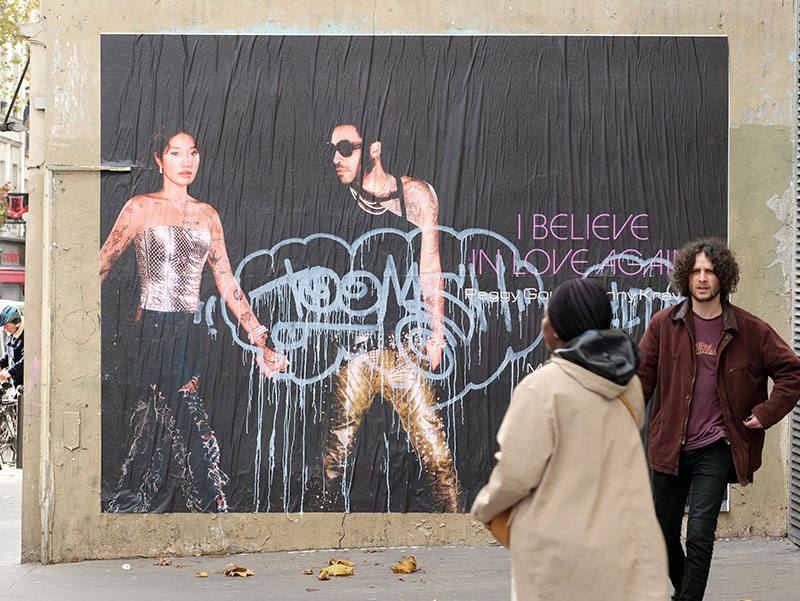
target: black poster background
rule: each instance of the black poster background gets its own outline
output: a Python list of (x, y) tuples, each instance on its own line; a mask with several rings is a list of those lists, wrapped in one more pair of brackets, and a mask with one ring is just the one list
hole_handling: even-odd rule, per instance
[[(334, 126), (360, 111), (371, 111), (382, 118), (383, 165), (388, 172), (430, 182), (438, 195), (442, 270), (445, 276), (448, 347), (436, 376), (439, 411), (453, 455), (467, 509), (492, 469), (496, 433), (516, 382), (548, 355), (538, 332), (547, 290), (618, 252), (599, 273), (612, 296), (616, 323), (638, 338), (652, 313), (676, 301), (668, 286), (666, 262), (683, 242), (704, 235), (727, 237), (728, 49), (725, 37), (677, 37), (106, 35), (102, 37), (102, 161), (133, 165), (131, 173), (104, 173), (101, 196), (101, 241), (105, 241), (124, 203), (132, 196), (158, 190), (162, 180), (152, 156), (151, 135), (162, 126), (180, 128), (195, 137), (202, 159), (189, 193), (217, 209), (224, 231), (228, 255), (247, 295), (286, 276), (286, 260), (294, 270), (327, 265), (342, 275), (343, 245), (362, 235), (347, 222), (354, 200), (336, 178), (329, 156), (322, 152)], [(317, 348), (292, 349), (288, 371), (265, 383), (223, 317), (217, 287), (206, 268), (201, 289), (205, 335), (201, 395), (221, 450), (221, 468), (231, 478), (225, 489), (231, 511), (314, 511), (309, 492), (319, 477), (327, 437), (324, 422), (331, 377), (320, 376), (332, 361), (324, 333), (312, 337)], [(389, 404), (377, 398), (360, 427), (352, 454), (352, 479), (346, 508), (351, 511), (439, 511), (424, 472)], [(138, 302), (138, 283), (132, 247), (117, 260), (102, 288), (103, 508), (117, 485), (132, 405), (128, 365), (137, 348), (130, 331)], [(257, 294), (252, 302), (261, 322), (272, 328), (298, 320), (290, 300)], [(478, 298), (476, 291), (518, 293), (519, 297)], [(290, 241), (323, 232), (339, 239)], [(555, 228), (546, 231), (533, 225), (555, 218)], [(586, 231), (588, 221), (617, 226)]]

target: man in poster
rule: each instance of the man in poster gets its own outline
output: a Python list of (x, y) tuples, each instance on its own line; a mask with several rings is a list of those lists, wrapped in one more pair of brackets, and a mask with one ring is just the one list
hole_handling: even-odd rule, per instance
[[(345, 123), (333, 128), (329, 148), (337, 177), (348, 189), (356, 205), (360, 221), (371, 230), (382, 228), (407, 231), (415, 226), (421, 229), (418, 264), (421, 295), (428, 321), (426, 332), (420, 334), (420, 325), (411, 333), (400, 326), (408, 310), (408, 306), (386, 307), (383, 320), (371, 334), (358, 334), (348, 342), (352, 357), (333, 377), (328, 446), (324, 459), (326, 495), (337, 495), (336, 481), (347, 496), (347, 469), (353, 439), (365, 414), (377, 395), (391, 403), (429, 479), (435, 498), (445, 511), (454, 512), (463, 509), (459, 484), (441, 420), (433, 407), (436, 403), (435, 391), (426, 373), (436, 369), (440, 362), (445, 341), (443, 312), (444, 304), (438, 229), (438, 200), (432, 185), (406, 176), (396, 177), (386, 172), (381, 159), (382, 143), (377, 135), (371, 139), (361, 133), (368, 126)], [(397, 235), (383, 237), (379, 247), (363, 259), (373, 262), (372, 273), (380, 277), (386, 265), (386, 259), (403, 263), (398, 258), (405, 250), (392, 248), (392, 239), (397, 242)], [(402, 240), (400, 246), (408, 246), (408, 241)]]

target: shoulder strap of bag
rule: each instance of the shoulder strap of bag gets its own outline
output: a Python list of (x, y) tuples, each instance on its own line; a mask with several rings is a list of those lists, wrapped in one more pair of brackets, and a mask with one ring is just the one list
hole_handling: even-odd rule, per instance
[(632, 407), (625, 397), (624, 395), (620, 394), (618, 397), (623, 403), (625, 405), (634, 421), (638, 428), (638, 422)]

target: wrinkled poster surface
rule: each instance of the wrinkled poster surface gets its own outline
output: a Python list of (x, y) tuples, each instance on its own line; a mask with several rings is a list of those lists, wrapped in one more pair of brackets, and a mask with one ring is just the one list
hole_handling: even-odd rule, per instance
[(639, 337), (653, 313), (678, 301), (666, 279), (676, 248), (702, 235), (727, 236), (728, 51), (726, 38), (696, 37), (103, 35), (102, 42), (102, 161), (132, 169), (103, 175), (101, 203), (103, 512), (262, 511), (444, 512), (467, 510), (494, 465), (495, 436), (515, 383), (547, 357), (539, 326), (549, 293), (558, 282), (577, 277), (601, 277), (612, 301), (615, 325)]

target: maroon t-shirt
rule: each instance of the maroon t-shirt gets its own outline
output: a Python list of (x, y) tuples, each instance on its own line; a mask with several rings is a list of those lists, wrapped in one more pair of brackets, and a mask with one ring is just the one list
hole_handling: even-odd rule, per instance
[(715, 379), (717, 354), (717, 347), (722, 335), (722, 315), (712, 319), (704, 319), (692, 313), (695, 332), (696, 373), (689, 413), (684, 450), (696, 449), (713, 443), (726, 435), (723, 417)]

